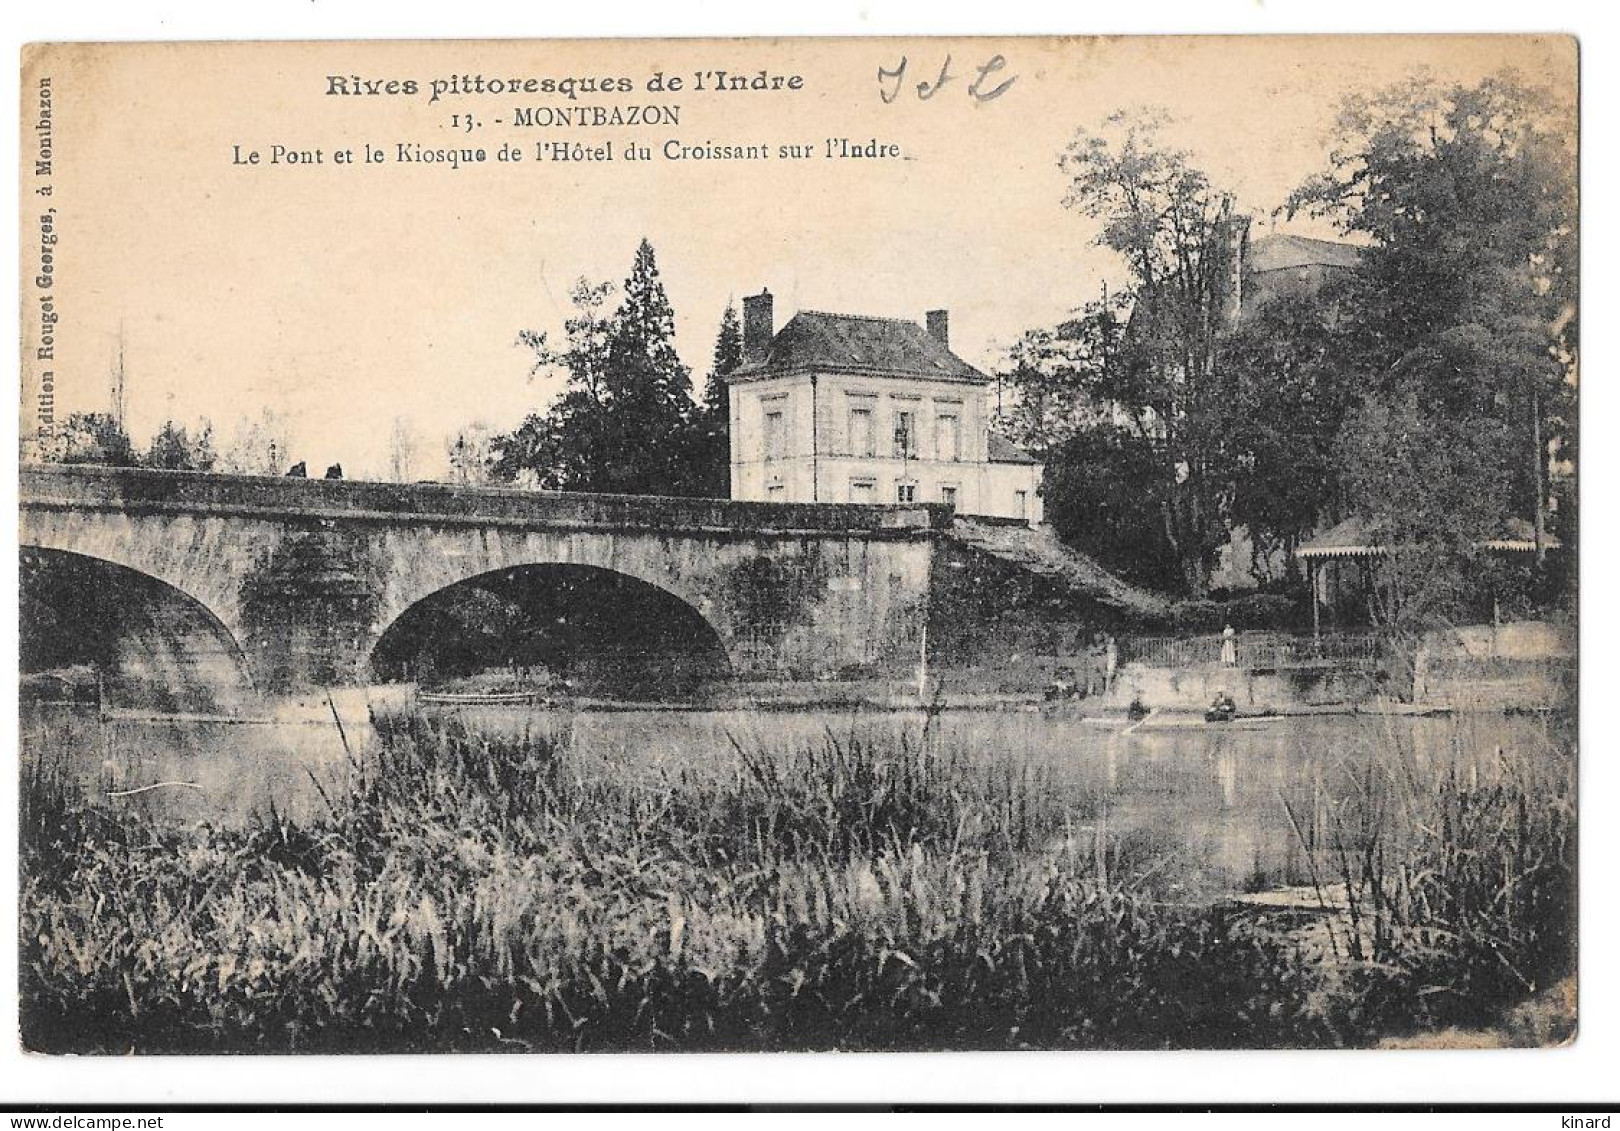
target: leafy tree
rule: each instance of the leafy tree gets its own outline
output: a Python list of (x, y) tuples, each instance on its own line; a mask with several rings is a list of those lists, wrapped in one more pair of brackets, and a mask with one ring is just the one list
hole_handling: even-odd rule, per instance
[(1544, 591), (1546, 577), (1515, 577), (1516, 567), (1482, 547), (1516, 519), (1531, 515), (1538, 543), (1545, 522), (1549, 447), (1574, 450), (1576, 332), (1575, 193), (1571, 119), (1545, 94), (1504, 73), (1471, 85), (1439, 86), (1423, 77), (1344, 102), (1329, 173), (1302, 186), (1293, 204), (1330, 214), (1343, 228), (1372, 238), (1345, 307), (1339, 356), (1362, 403), (1347, 417), (1336, 449), (1348, 504), (1385, 553), (1374, 561), (1370, 613), (1408, 659), (1426, 630), (1486, 614), (1487, 599)]
[(531, 377), (555, 368), (568, 375), (568, 385), (546, 413), (531, 413), (514, 432), (494, 440), (493, 476), (500, 481), (521, 483), (552, 490), (588, 490), (600, 458), (598, 452), (604, 441), (596, 434), (604, 425), (610, 397), (607, 379), (608, 349), (613, 326), (604, 309), (614, 290), (612, 283), (593, 283), (581, 277), (570, 294), (575, 314), (565, 322), (566, 345), (560, 349), (552, 346), (545, 331), (521, 330), (517, 340), (536, 355), (530, 371)]
[(1140, 585), (1163, 590), (1176, 590), (1184, 581), (1161, 521), (1162, 508), (1167, 504), (1167, 484), (1160, 474), (1161, 456), (1154, 442), (1137, 431), (1108, 424), (1080, 429), (1046, 452), (1045, 517), (1061, 539), (1087, 551), (1108, 569)]
[(1483, 543), (1499, 535), (1511, 492), (1508, 469), (1498, 455), (1509, 430), (1498, 421), (1430, 413), (1415, 394), (1397, 398), (1371, 397), (1348, 418), (1337, 445), (1338, 459), (1368, 542), (1385, 550), (1369, 564), (1376, 582), (1367, 593), (1369, 619), (1389, 638), (1405, 692), (1410, 690), (1414, 659), (1424, 634), (1434, 628), (1478, 619), (1491, 591), (1509, 581)]
[(213, 471), (217, 462), (217, 454), (214, 446), (212, 426), (204, 420), (194, 436), (186, 427), (167, 419), (152, 439), (143, 462), (146, 467), (169, 470)]
[(137, 465), (138, 460), (130, 439), (121, 422), (113, 414), (96, 412), (77, 412), (70, 415), (60, 432), (58, 443), (59, 462), (71, 464), (100, 464), (129, 467)]
[(1204, 596), (1218, 549), (1226, 542), (1230, 484), (1226, 431), (1228, 405), (1217, 376), (1218, 341), (1230, 288), (1233, 223), (1231, 197), (1214, 189), (1186, 152), (1166, 147), (1160, 135), (1168, 120), (1159, 111), (1133, 115), (1120, 112), (1109, 117), (1100, 131), (1080, 130), (1060, 162), (1071, 181), (1065, 204), (1100, 224), (1097, 242), (1117, 252), (1128, 267), (1130, 316), (1116, 351), (1095, 371), (1102, 397), (1154, 428), (1156, 457), (1147, 491), (1156, 501), (1165, 543), (1189, 594)]
[[(1117, 306), (1106, 302), (1090, 304), (1077, 316), (1053, 328), (1027, 331), (1009, 352), (1009, 368), (999, 375), (1001, 403), (996, 426), (1028, 450), (1049, 456), (1078, 431), (1100, 425), (1128, 427), (1144, 436), (1156, 431), (1151, 410), (1139, 403), (1127, 404), (1118, 399), (1120, 372), (1109, 363), (1120, 356), (1126, 322)], [(1124, 394), (1136, 403), (1143, 399)]]
[(1571, 110), (1509, 71), (1472, 84), (1439, 85), (1424, 76), (1345, 101), (1339, 114), (1330, 171), (1302, 186), (1291, 204), (1331, 216), (1346, 230), (1370, 237), (1353, 302), (1348, 356), (1354, 358), (1362, 389), (1390, 403), (1412, 401), (1422, 413), (1481, 422), (1474, 434), (1492, 436), (1510, 486), (1508, 509), (1543, 526), (1549, 443), (1574, 456), (1577, 263), (1574, 130)]
[(697, 449), (697, 408), (692, 399), (690, 374), (675, 351), (673, 313), (659, 275), (653, 248), (644, 238), (638, 249), (618, 307), (610, 318), (601, 313), (613, 288), (581, 280), (573, 292), (575, 314), (566, 324), (566, 345), (554, 348), (543, 332), (524, 331), (518, 340), (535, 351), (535, 373), (555, 368), (567, 373), (567, 388), (544, 414), (531, 414), (515, 432), (497, 441), (494, 473), (506, 481), (528, 480), (550, 489), (647, 494), (701, 494), (704, 479), (694, 459)]
[(1228, 513), (1231, 524), (1246, 529), (1253, 552), (1252, 573), (1261, 584), (1277, 581), (1268, 564), (1280, 554), (1287, 574), (1295, 577), (1293, 551), (1322, 523), (1336, 517), (1340, 497), (1338, 435), (1353, 401), (1355, 384), (1343, 359), (1347, 347), (1334, 315), (1339, 308), (1331, 282), (1321, 294), (1278, 298), (1253, 311), (1221, 345), (1219, 370), (1228, 404), (1226, 442), (1232, 455), (1232, 496)]
[(219, 455), (215, 469), (223, 473), (263, 476), (279, 476), (286, 470), (292, 446), (287, 422), (272, 409), (264, 408), (257, 417), (242, 416), (237, 422), (230, 441)]
[(451, 481), (462, 485), (479, 486), (487, 484), (490, 478), (490, 467), (493, 459), (491, 434), (488, 425), (476, 422), (459, 431), (455, 436), (446, 442), (446, 452)]

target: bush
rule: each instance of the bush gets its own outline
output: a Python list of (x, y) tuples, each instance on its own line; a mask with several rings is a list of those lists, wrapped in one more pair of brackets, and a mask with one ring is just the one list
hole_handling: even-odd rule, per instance
[(1199, 635), (1222, 631), (1227, 624), (1238, 630), (1290, 630), (1301, 627), (1302, 609), (1300, 602), (1281, 594), (1252, 593), (1220, 601), (1205, 599), (1190, 599), (1177, 602), (1171, 609), (1171, 630), (1178, 635)]
[(1222, 605), (1207, 599), (1190, 599), (1176, 602), (1171, 611), (1171, 628), (1175, 635), (1194, 635), (1220, 631), (1224, 626)]
[(1253, 593), (1229, 600), (1222, 605), (1222, 618), (1238, 630), (1284, 630), (1299, 627), (1302, 619), (1302, 602), (1281, 594)]

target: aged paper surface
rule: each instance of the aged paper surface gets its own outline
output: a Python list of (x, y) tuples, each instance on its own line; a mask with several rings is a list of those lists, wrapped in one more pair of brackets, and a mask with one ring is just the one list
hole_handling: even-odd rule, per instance
[(33, 44), (21, 60), (21, 1040), (34, 1052), (636, 1051), (1555, 1045), (1573, 1035), (1577, 361), (1576, 44), (1558, 36)]

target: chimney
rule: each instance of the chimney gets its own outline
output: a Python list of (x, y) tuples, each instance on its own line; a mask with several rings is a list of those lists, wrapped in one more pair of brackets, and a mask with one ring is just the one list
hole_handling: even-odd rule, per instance
[(949, 315), (947, 310), (940, 309), (926, 312), (926, 325), (928, 334), (935, 339), (942, 345), (949, 348)]
[(762, 288), (761, 294), (743, 297), (743, 354), (745, 361), (763, 357), (767, 351), (774, 335), (774, 310), (773, 297), (767, 288)]

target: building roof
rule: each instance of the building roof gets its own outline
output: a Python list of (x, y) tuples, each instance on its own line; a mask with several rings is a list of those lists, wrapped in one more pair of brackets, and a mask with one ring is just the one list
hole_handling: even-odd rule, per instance
[(1354, 269), (1360, 264), (1361, 249), (1350, 244), (1286, 234), (1270, 234), (1250, 240), (1245, 269), (1253, 273), (1290, 269), (1307, 266), (1324, 266), (1337, 268)]
[(1364, 524), (1359, 517), (1351, 517), (1318, 534), (1297, 548), (1296, 555), (1303, 558), (1321, 558), (1367, 556), (1381, 556), (1385, 551), (1367, 532)]
[[(1387, 551), (1368, 531), (1363, 521), (1357, 517), (1351, 517), (1312, 538), (1295, 551), (1300, 558), (1327, 560), (1337, 558), (1382, 557)], [(1536, 548), (1532, 525), (1521, 518), (1509, 518), (1498, 537), (1482, 541), (1478, 545), (1485, 549), (1498, 552), (1534, 552)], [(1560, 549), (1562, 544), (1555, 536), (1543, 534), (1543, 548)]]
[(1040, 462), (1014, 442), (994, 432), (989, 432), (988, 437), (988, 462), (995, 463), (1035, 465)]
[(775, 335), (763, 356), (747, 360), (728, 378), (733, 381), (745, 381), (783, 374), (816, 371), (988, 383), (990, 378), (952, 353), (946, 346), (915, 321), (807, 311), (800, 311)]

